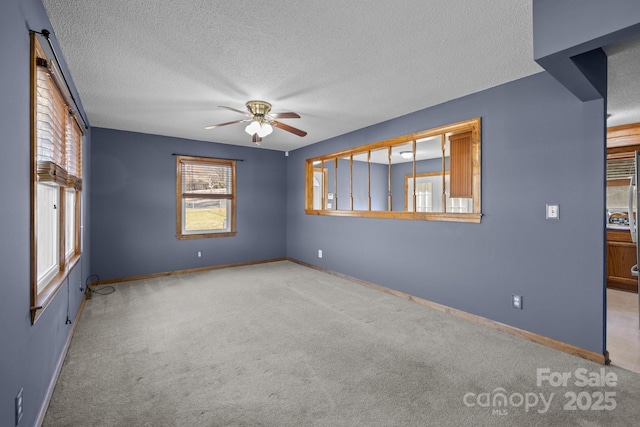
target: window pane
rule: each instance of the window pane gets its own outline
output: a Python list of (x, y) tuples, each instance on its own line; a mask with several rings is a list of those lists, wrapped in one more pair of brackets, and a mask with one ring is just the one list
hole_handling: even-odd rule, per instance
[[(436, 173), (417, 174), (415, 182), (416, 184), (415, 196), (416, 204), (416, 212), (443, 212), (441, 199), (442, 191), (442, 176), (440, 172), (434, 172)], [(405, 186), (407, 189), (406, 201), (407, 199), (407, 211), (413, 212), (413, 189), (414, 181), (412, 175), (405, 176)], [(445, 177), (447, 184), (450, 176), (446, 174)]]
[(183, 216), (184, 220), (183, 233), (222, 232), (230, 231), (230, 217), (231, 201), (226, 199), (188, 198), (183, 198)]
[(65, 255), (67, 258), (73, 255), (75, 251), (75, 200), (76, 192), (72, 189), (66, 189), (65, 192)]
[(55, 186), (51, 186), (42, 184), (37, 184), (36, 226), (37, 246), (37, 284), (38, 292), (42, 290), (46, 285), (57, 273), (59, 269), (58, 260), (58, 220), (59, 188)]
[(322, 209), (323, 203), (326, 198), (326, 190), (325, 185), (326, 175), (326, 171), (321, 168), (314, 168), (313, 189), (313, 208), (318, 210)]
[(433, 182), (417, 182), (416, 185), (416, 212), (433, 212), (433, 190), (432, 192)]

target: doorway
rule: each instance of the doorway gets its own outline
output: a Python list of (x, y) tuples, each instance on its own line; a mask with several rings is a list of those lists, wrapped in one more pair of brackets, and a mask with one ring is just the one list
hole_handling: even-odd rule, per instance
[[(630, 233), (618, 233), (618, 237), (623, 236), (629, 237), (629, 242), (624, 244), (630, 247), (631, 253), (626, 261), (622, 242), (611, 245), (612, 237), (610, 231), (613, 227), (607, 214), (607, 247), (605, 264), (607, 268), (606, 311), (606, 345), (612, 364), (627, 369), (640, 373), (640, 337), (637, 280), (628, 273), (628, 263), (636, 264), (635, 245), (630, 240)], [(608, 58), (607, 139), (607, 150), (608, 154), (640, 150), (640, 82), (638, 82), (640, 65), (640, 37), (634, 37), (623, 42), (614, 44), (603, 48)], [(628, 177), (625, 190), (628, 186)]]

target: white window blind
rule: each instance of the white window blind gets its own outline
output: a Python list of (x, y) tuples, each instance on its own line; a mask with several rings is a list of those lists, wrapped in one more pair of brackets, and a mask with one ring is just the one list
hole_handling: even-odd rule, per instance
[(182, 191), (184, 196), (221, 195), (232, 195), (232, 169), (230, 165), (222, 164), (196, 164), (187, 162), (183, 162), (182, 177)]
[(80, 127), (76, 120), (70, 115), (67, 120), (66, 133), (66, 142), (65, 150), (66, 160), (67, 180), (66, 185), (77, 190), (81, 190), (82, 184), (82, 132)]
[(56, 74), (54, 66), (44, 58), (38, 57), (36, 75), (36, 99), (37, 105), (36, 112), (37, 134), (37, 164), (38, 180), (42, 182), (53, 182), (59, 185), (74, 188), (81, 190), (82, 174), (82, 131), (75, 117), (75, 113), (70, 109), (54, 77)]
[(628, 179), (635, 174), (635, 161), (633, 157), (629, 158), (613, 158), (607, 160), (607, 180)]
[(52, 182), (63, 186), (66, 182), (66, 171), (64, 167), (66, 162), (65, 155), (66, 114), (67, 110), (62, 97), (53, 82), (47, 69), (42, 66), (37, 66), (37, 109), (36, 113), (37, 127), (37, 154), (38, 176), (39, 181)]

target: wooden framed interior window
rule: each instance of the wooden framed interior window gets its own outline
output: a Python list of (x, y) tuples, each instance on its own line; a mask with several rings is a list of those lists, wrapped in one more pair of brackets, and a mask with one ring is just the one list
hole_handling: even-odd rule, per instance
[(182, 240), (187, 239), (234, 236), (236, 232), (236, 174), (235, 170), (236, 162), (232, 160), (185, 156), (177, 156), (176, 185), (177, 192), (176, 199), (176, 237)]
[[(358, 216), (365, 217), (468, 222), (480, 222), (482, 216), (480, 195), (481, 185), (481, 121), (479, 117), (469, 120), (369, 144), (343, 151), (306, 159), (306, 185), (305, 212), (311, 215)], [(318, 185), (319, 170), (326, 179), (325, 185)]]
[(83, 130), (79, 123), (77, 114), (71, 106), (71, 98), (66, 90), (56, 63), (46, 55), (36, 35), (31, 33), (30, 73), (31, 77), (31, 279), (31, 318), (34, 323), (66, 279), (71, 270), (77, 263), (81, 254), (81, 232), (82, 150)]

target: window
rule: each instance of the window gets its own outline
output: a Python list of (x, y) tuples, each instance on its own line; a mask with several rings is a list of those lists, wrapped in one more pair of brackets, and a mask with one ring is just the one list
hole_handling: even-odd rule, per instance
[(305, 210), (307, 214), (317, 215), (355, 216), (378, 218), (471, 222), (481, 222), (480, 188), (481, 170), (480, 153), (480, 117), (469, 120), (369, 144), (340, 152), (308, 159), (306, 163), (306, 187)]
[(82, 129), (77, 120), (76, 113), (70, 107), (69, 96), (65, 90), (55, 61), (48, 59), (35, 34), (31, 34), (32, 127), (31, 131), (32, 221), (31, 249), (32, 253), (31, 282), (31, 302), (32, 322), (35, 322), (42, 310), (50, 301), (80, 258), (80, 207), (82, 183)]
[[(405, 186), (406, 190), (405, 201), (405, 211), (413, 211), (414, 194), (415, 192), (416, 212), (440, 212), (441, 198), (444, 191), (442, 185), (442, 176), (438, 173), (425, 173), (423, 174), (417, 174), (415, 181), (412, 174), (405, 176)], [(414, 192), (414, 182), (416, 187)], [(446, 178), (449, 178), (447, 173)]]
[(186, 239), (233, 236), (236, 234), (235, 216), (236, 208), (235, 181), (235, 161), (230, 160), (183, 156), (177, 156), (177, 178), (176, 182), (177, 194), (177, 208), (176, 235), (178, 239)]
[[(416, 174), (415, 179), (416, 188), (415, 192), (416, 198), (416, 212), (439, 212), (462, 213), (473, 213), (472, 198), (451, 197), (450, 182), (450, 173), (446, 169), (443, 176), (440, 172)], [(405, 211), (413, 211), (413, 196), (414, 192), (413, 187), (414, 182), (413, 175), (405, 175), (406, 200), (405, 205)], [(446, 210), (441, 207), (444, 199), (446, 206)]]
[(65, 188), (65, 210), (64, 208), (65, 215), (65, 258), (68, 259), (72, 257), (75, 253), (76, 245), (75, 237), (76, 211), (76, 193), (75, 189)]
[(59, 198), (60, 194), (59, 189), (55, 186), (43, 184), (37, 184), (36, 229), (36, 235), (38, 236), (37, 249), (37, 289), (39, 293), (58, 273), (59, 269), (59, 258), (58, 254), (59, 248), (58, 228), (59, 220)]
[(326, 201), (328, 196), (326, 191), (327, 185), (327, 174), (325, 169), (314, 168), (313, 188), (313, 193), (314, 197), (313, 202), (313, 209), (322, 209), (322, 207), (325, 202), (330, 204), (330, 201)]

